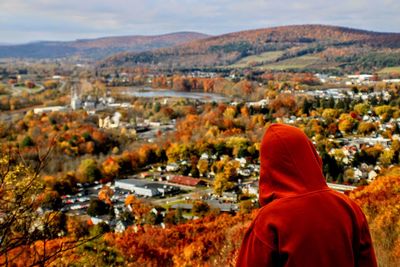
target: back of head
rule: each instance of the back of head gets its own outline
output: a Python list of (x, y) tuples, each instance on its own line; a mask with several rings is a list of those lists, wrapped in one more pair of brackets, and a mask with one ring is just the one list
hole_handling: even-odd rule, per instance
[(327, 187), (322, 171), (322, 162), (312, 143), (301, 130), (292, 126), (281, 124), (272, 124), (265, 133), (261, 144), (260, 158), (261, 164), (260, 168), (259, 195), (259, 199), (262, 206), (277, 198), (296, 195), (318, 190), (326, 189)]

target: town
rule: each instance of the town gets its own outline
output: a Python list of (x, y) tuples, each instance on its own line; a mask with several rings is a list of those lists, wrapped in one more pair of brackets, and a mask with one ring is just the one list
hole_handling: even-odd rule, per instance
[[(250, 81), (238, 73), (192, 72), (167, 76), (157, 74), (145, 75), (129, 74), (125, 72), (97, 77), (75, 79), (59, 72), (49, 77), (19, 70), (10, 73), (3, 71), (1, 105), (3, 121), (2, 136), (6, 136), (12, 124), (19, 125), (25, 121), (25, 125), (8, 140), (19, 143), (20, 151), (30, 157), (36, 144), (49, 142), (51, 133), (42, 140), (41, 131), (32, 121), (50, 122), (56, 133), (56, 154), (45, 171), (54, 181), (48, 184), (60, 199), (46, 209), (58, 209), (69, 216), (87, 217), (93, 224), (106, 223), (113, 229), (122, 232), (130, 225), (141, 221), (164, 225), (163, 221), (169, 211), (178, 209), (183, 219), (195, 219), (208, 210), (233, 213), (257, 207), (259, 166), (258, 147), (264, 127), (273, 121), (294, 125), (303, 129), (312, 139), (324, 161), (324, 172), (331, 188), (343, 192), (371, 182), (388, 166), (398, 163), (400, 123), (398, 104), (398, 79), (381, 79), (375, 75), (349, 75), (344, 77), (306, 74), (293, 80), (285, 73), (285, 80), (277, 80), (279, 73), (265, 77), (261, 75)], [(152, 216), (141, 214), (132, 219), (132, 197), (153, 208), (148, 211)], [(235, 90), (228, 93), (218, 90), (217, 83), (230, 83)], [(211, 142), (195, 134), (190, 127), (195, 127), (218, 142)], [(185, 143), (173, 141), (179, 133), (184, 136), (186, 131), (191, 133)], [(31, 101), (20, 102), (20, 94), (27, 96)], [(128, 151), (148, 150), (142, 156)], [(202, 115), (207, 121), (204, 127), (195, 124), (204, 123)], [(207, 111), (216, 117), (207, 119)], [(53, 161), (66, 161), (62, 166)], [(132, 157), (144, 157), (133, 162)], [(72, 178), (65, 178), (66, 172)], [(70, 180), (66, 186), (64, 179)]]

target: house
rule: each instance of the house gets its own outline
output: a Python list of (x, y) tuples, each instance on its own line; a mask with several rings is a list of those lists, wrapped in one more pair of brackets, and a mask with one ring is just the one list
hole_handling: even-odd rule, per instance
[(121, 233), (125, 231), (129, 225), (125, 222), (119, 220), (116, 224), (114, 230), (117, 233)]
[(238, 173), (242, 176), (247, 177), (249, 177), (251, 174), (251, 170), (249, 169), (239, 169)]
[(269, 104), (269, 99), (262, 99), (262, 100), (255, 102), (248, 102), (247, 101), (246, 106), (251, 107), (255, 107), (266, 108)]
[(107, 224), (110, 224), (111, 222), (111, 216), (109, 215), (101, 215), (103, 216), (96, 217), (92, 217), (90, 218), (92, 223), (95, 225), (96, 225), (103, 222)]
[(374, 75), (366, 74), (361, 74), (357, 75), (349, 75), (346, 77), (350, 80), (346, 82), (346, 85), (357, 84), (363, 84), (368, 82), (372, 80), (373, 76)]
[(200, 157), (200, 159), (207, 160), (209, 159), (209, 155), (207, 153), (203, 153)]
[(166, 171), (170, 172), (174, 172), (179, 170), (179, 165), (175, 163), (171, 163), (166, 166)]
[(242, 168), (246, 165), (247, 161), (246, 159), (242, 157), (243, 158), (235, 158), (235, 160), (239, 162), (241, 167), (242, 167)]
[[(111, 119), (110, 116), (108, 116), (104, 118), (105, 119), (99, 118), (99, 128), (111, 129), (112, 128), (118, 128), (120, 124), (119, 117), (120, 116), (113, 116)], [(117, 113), (119, 114), (118, 111)]]
[(255, 195), (258, 197), (258, 193), (259, 189), (258, 182), (255, 182), (248, 184), (243, 187), (242, 190), (245, 193)]
[(370, 182), (374, 180), (377, 176), (378, 175), (376, 171), (375, 170), (371, 170), (368, 174), (368, 179), (366, 179)]
[(222, 212), (235, 212), (239, 210), (239, 209), (238, 205), (230, 202), (227, 202), (225, 203), (218, 200), (206, 200), (207, 204), (212, 208), (214, 209), (218, 209)]
[(363, 177), (363, 173), (360, 169), (356, 168), (354, 168), (354, 179), (357, 181)]

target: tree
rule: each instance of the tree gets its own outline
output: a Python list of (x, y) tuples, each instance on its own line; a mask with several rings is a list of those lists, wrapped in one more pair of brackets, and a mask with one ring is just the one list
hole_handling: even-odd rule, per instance
[(253, 205), (253, 200), (251, 199), (247, 199), (249, 200), (245, 200), (241, 202), (240, 202), (239, 206), (240, 210), (240, 213), (245, 214), (250, 213), (255, 207), (254, 203)]
[(294, 95), (290, 94), (279, 94), (269, 105), (270, 108), (275, 111), (274, 116), (277, 117), (283, 117), (288, 115), (292, 113), (296, 110), (297, 106), (297, 104)]
[(353, 109), (356, 113), (360, 115), (364, 115), (367, 114), (370, 109), (370, 106), (368, 104), (364, 103), (358, 103), (360, 104), (356, 104)]
[(222, 195), (222, 193), (233, 188), (235, 184), (229, 181), (229, 176), (226, 176), (225, 173), (221, 172), (219, 173), (217, 173), (213, 185), (214, 192), (218, 195)]
[(199, 217), (203, 217), (204, 216), (210, 211), (210, 207), (206, 202), (200, 201), (196, 201), (193, 205), (192, 210), (193, 214)]
[(310, 111), (312, 108), (312, 102), (311, 102), (306, 98), (305, 97), (302, 105), (302, 113), (306, 115), (309, 115)]
[(360, 122), (358, 126), (358, 131), (360, 134), (367, 135), (373, 132), (374, 131), (376, 131), (376, 127), (374, 123), (370, 122)]
[(125, 200), (125, 205), (129, 207), (130, 207), (135, 218), (135, 221), (140, 222), (142, 222), (145, 218), (146, 214), (150, 212), (152, 208), (152, 206), (143, 202), (139, 199), (137, 198), (133, 195), (128, 195)]
[(392, 163), (395, 154), (393, 150), (389, 149), (385, 150), (380, 154), (378, 161), (384, 166), (387, 167)]
[(21, 143), (21, 147), (23, 148), (28, 147), (33, 147), (35, 144), (33, 140), (30, 136), (26, 136), (26, 138), (25, 136)]
[(111, 207), (104, 202), (98, 199), (92, 199), (89, 204), (89, 206), (87, 210), (87, 214), (91, 216), (100, 216), (105, 215), (110, 213), (111, 209)]
[(80, 182), (85, 183), (87, 182), (92, 183), (95, 181), (99, 180), (101, 177), (101, 173), (98, 167), (97, 163), (94, 159), (88, 158), (90, 159), (86, 159), (82, 160), (78, 168), (77, 172), (77, 176)]
[(197, 164), (197, 167), (199, 171), (201, 177), (202, 176), (208, 171), (208, 160), (204, 159), (200, 159)]
[(250, 143), (248, 139), (244, 137), (240, 137), (235, 136), (228, 138), (226, 142), (226, 146), (232, 149), (232, 153), (234, 157), (239, 157), (246, 156), (247, 149)]
[(48, 80), (44, 82), (43, 85), (46, 89), (54, 89), (58, 86), (58, 82), (54, 80)]
[(164, 219), (164, 223), (172, 225), (177, 225), (177, 224), (185, 222), (186, 220), (183, 216), (181, 208), (176, 210), (169, 210), (166, 214)]
[(99, 192), (98, 195), (98, 199), (105, 202), (106, 204), (111, 205), (112, 205), (111, 197), (114, 195), (114, 191), (108, 186), (103, 186)]
[(338, 127), (340, 131), (345, 132), (351, 132), (356, 125), (357, 125), (357, 121), (348, 114), (345, 113), (341, 115), (339, 119), (339, 123)]
[(323, 171), (324, 173), (326, 178), (329, 179), (337, 180), (343, 172), (343, 166), (340, 165), (335, 159), (325, 152), (324, 151), (321, 155), (321, 156), (323, 163)]
[(378, 256), (379, 266), (399, 266), (400, 262), (399, 254), (400, 232), (399, 224), (400, 226), (400, 214), (399, 210), (400, 196), (399, 192), (400, 180), (400, 167), (394, 167), (386, 171), (366, 187), (360, 187), (350, 193), (350, 197), (361, 207), (368, 219), (368, 223), (371, 230), (371, 234), (374, 238), (374, 247), (379, 250), (380, 258)]
[(337, 109), (327, 108), (326, 110), (325, 108), (322, 114), (322, 117), (327, 120), (331, 120), (330, 121), (334, 119), (339, 115), (339, 111)]
[(393, 108), (391, 106), (387, 105), (383, 105), (381, 106), (375, 107), (374, 110), (377, 115), (382, 116), (385, 114), (387, 114), (391, 115), (391, 114), (393, 110)]
[[(46, 188), (44, 182), (40, 177), (40, 173), (46, 165), (51, 150), (47, 150), (44, 154), (37, 154), (38, 163), (33, 167), (26, 164), (24, 159), (11, 153), (0, 156), (0, 212), (1, 216), (0, 223), (0, 265), (12, 266), (23, 259), (23, 266), (43, 266), (47, 265), (56, 259), (57, 255), (74, 248), (85, 242), (85, 240), (78, 240), (73, 238), (66, 240), (61, 238), (53, 242), (53, 239), (63, 234), (65, 227), (65, 217), (61, 212), (55, 211), (42, 211), (38, 208), (46, 204), (47, 200), (44, 196)], [(24, 259), (21, 255), (26, 255)]]
[(103, 173), (106, 177), (114, 178), (119, 174), (120, 170), (120, 166), (119, 164), (114, 158), (110, 157), (109, 157), (102, 163), (102, 167)]
[(76, 217), (68, 217), (66, 227), (67, 231), (70, 236), (75, 238), (77, 239), (81, 238), (85, 236), (89, 233), (88, 225), (86, 222), (86, 221), (81, 220)]
[(0, 255), (5, 255), (5, 264), (14, 259), (8, 258), (8, 254), (11, 250), (34, 241), (38, 238), (37, 234), (29, 231), (41, 217), (36, 211), (37, 206), (36, 197), (42, 192), (44, 187), (39, 178), (38, 173), (32, 170), (28, 167), (7, 156), (0, 157), (0, 212), (1, 216), (0, 225)]

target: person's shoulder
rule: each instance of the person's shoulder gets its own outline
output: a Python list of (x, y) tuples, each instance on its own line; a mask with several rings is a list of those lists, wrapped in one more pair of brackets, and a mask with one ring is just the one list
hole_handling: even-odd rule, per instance
[(358, 209), (356, 210), (361, 210), (357, 203), (348, 196), (346, 194), (338, 192), (334, 190), (332, 190), (329, 192), (338, 198), (341, 199), (346, 202), (351, 206), (354, 208)]
[(276, 199), (278, 200), (274, 200), (261, 208), (260, 209), (257, 218), (258, 219), (264, 222), (269, 221), (267, 220), (272, 220), (281, 213), (283, 212), (283, 209), (285, 209), (282, 199)]
[(333, 191), (329, 192), (345, 203), (350, 207), (360, 222), (361, 223), (365, 220), (365, 216), (361, 208), (355, 201), (345, 194), (332, 190)]

